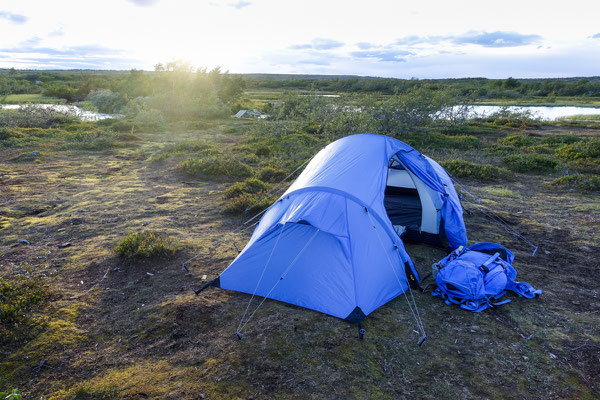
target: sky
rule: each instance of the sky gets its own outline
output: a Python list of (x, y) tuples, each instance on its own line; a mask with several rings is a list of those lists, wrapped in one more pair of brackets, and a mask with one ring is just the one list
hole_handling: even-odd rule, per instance
[(518, 78), (600, 76), (600, 0), (543, 1), (533, 0), (472, 1), (330, 0), (101, 0), (0, 0), (0, 68), (33, 69), (136, 69), (153, 70), (155, 64), (183, 58), (195, 66), (211, 69), (217, 66), (232, 73), (332, 74), (408, 78), (455, 78), (459, 77)]

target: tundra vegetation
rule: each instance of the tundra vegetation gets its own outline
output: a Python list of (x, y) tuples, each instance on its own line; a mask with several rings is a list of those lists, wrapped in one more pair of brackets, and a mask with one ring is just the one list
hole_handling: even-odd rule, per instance
[[(235, 76), (216, 70), (195, 69), (181, 61), (157, 65), (155, 72), (71, 72), (7, 71), (0, 76), (0, 95), (10, 101), (25, 97), (33, 102), (70, 101), (102, 111), (122, 113), (123, 117), (93, 122), (33, 106), (0, 112), (0, 393), (6, 398), (91, 399), (150, 398), (459, 398), (598, 398), (599, 392), (600, 307), (598, 283), (590, 278), (598, 269), (600, 209), (600, 126), (592, 117), (544, 124), (527, 114), (504, 111), (484, 119), (466, 120), (460, 104), (494, 99), (599, 104), (598, 80), (492, 80), (476, 79), (431, 81), (317, 77)], [(401, 296), (377, 310), (365, 320), (366, 337), (358, 341), (355, 326), (323, 314), (269, 300), (260, 307), (241, 342), (233, 336), (250, 295), (210, 289), (197, 298), (192, 291), (221, 273), (252, 233), (251, 224), (242, 223), (277, 199), (317, 150), (340, 137), (364, 131), (397, 137), (437, 160), (459, 181), (470, 242), (496, 241), (516, 252), (519, 277), (544, 290), (539, 300), (521, 300), (477, 315), (449, 306), (427, 294), (414, 293), (430, 339), (418, 348), (410, 311)], [(433, 263), (446, 255), (442, 249), (407, 243), (407, 250), (423, 276)], [(238, 109), (255, 108), (270, 117), (259, 119), (231, 119)], [(508, 233), (503, 223), (522, 233), (538, 250)], [(185, 272), (180, 265), (197, 254)], [(484, 206), (496, 211), (495, 223)]]

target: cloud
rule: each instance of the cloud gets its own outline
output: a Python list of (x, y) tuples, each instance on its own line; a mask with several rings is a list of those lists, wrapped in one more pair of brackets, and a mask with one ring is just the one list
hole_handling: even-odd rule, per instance
[(35, 37), (24, 42), (16, 48), (0, 48), (0, 52), (4, 53), (27, 54), (35, 53), (36, 54), (43, 54), (55, 56), (74, 56), (87, 57), (99, 55), (116, 55), (125, 53), (123, 50), (113, 49), (98, 45), (86, 45), (61, 48), (39, 47), (34, 46), (39, 42), (39, 38)]
[(23, 15), (17, 14), (16, 14), (6, 11), (0, 11), (0, 19), (4, 19), (17, 24), (21, 24), (25, 23), (28, 19), (29, 18)]
[(395, 41), (395, 44), (400, 45), (409, 45), (426, 44), (424, 43), (431, 44), (435, 44), (445, 39), (441, 36), (422, 36), (412, 35), (400, 38)]
[(48, 32), (48, 37), (59, 37), (64, 35), (65, 34), (63, 26), (58, 26), (58, 27), (49, 33)]
[(371, 48), (375, 46), (374, 45), (370, 43), (364, 42), (360, 42), (356, 44), (358, 48), (363, 49), (361, 50), (366, 50)]
[(241, 0), (238, 1), (233, 3), (228, 4), (229, 6), (234, 8), (239, 9), (252, 5), (252, 3), (247, 1)]
[(144, 7), (149, 7), (154, 5), (158, 3), (159, 0), (126, 0), (129, 2), (137, 6)]
[(473, 44), (485, 47), (499, 48), (500, 47), (517, 47), (537, 43), (541, 38), (541, 36), (533, 34), (521, 34), (516, 32), (497, 31), (493, 32), (472, 32), (453, 38), (452, 42), (456, 44)]
[(591, 38), (596, 39), (600, 39), (600, 33), (599, 33), (592, 35)]
[(322, 38), (314, 38), (310, 43), (294, 45), (290, 46), (290, 49), (298, 50), (303, 49), (326, 50), (328, 50), (344, 46), (344, 43), (332, 39)]
[(406, 60), (405, 56), (413, 55), (413, 53), (409, 51), (401, 50), (375, 50), (371, 51), (359, 51), (351, 52), (350, 55), (356, 58), (369, 59), (375, 59), (380, 61), (395, 62), (405, 62)]

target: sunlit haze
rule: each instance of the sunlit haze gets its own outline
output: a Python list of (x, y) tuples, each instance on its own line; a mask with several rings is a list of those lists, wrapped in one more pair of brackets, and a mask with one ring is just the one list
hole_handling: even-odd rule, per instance
[(194, 65), (211, 68), (218, 65), (234, 73), (346, 74), (406, 78), (481, 77), (555, 77), (600, 75), (600, 1), (551, 2), (545, 1), (422, 1), (416, 2), (384, 1), (287, 1), (255, 0), (217, 1), (118, 0), (102, 1), (21, 1), (0, 2), (0, 67), (22, 69), (153, 69), (154, 64), (180, 58), (188, 60)]

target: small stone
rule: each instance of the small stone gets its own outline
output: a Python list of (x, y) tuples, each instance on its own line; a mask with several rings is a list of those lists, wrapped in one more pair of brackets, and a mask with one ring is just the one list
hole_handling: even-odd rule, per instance
[(145, 273), (149, 276), (154, 276), (154, 274), (149, 272), (147, 272)]
[(552, 353), (548, 353), (550, 358), (553, 359), (557, 359), (557, 356)]
[(144, 221), (142, 224), (142, 226), (146, 226), (150, 224), (150, 221)]
[(65, 248), (70, 246), (74, 243), (70, 242), (67, 242), (60, 244), (56, 247), (61, 248)]

